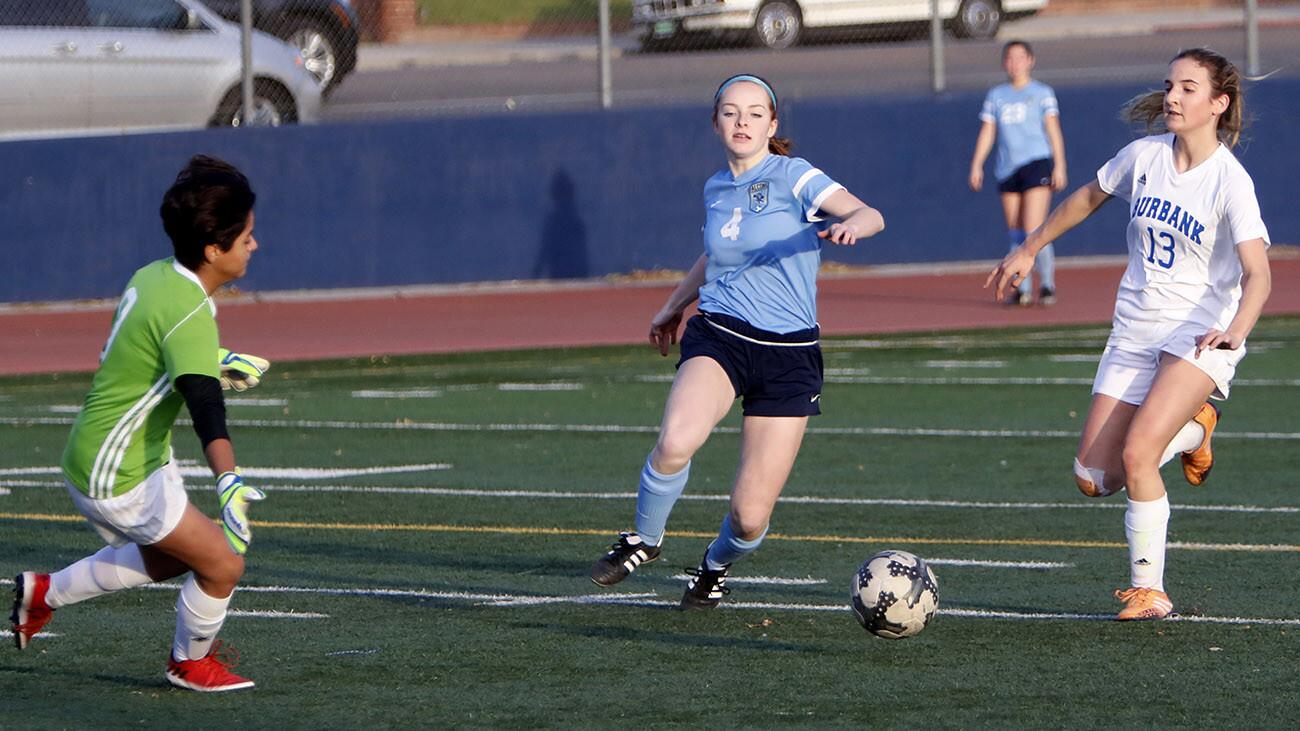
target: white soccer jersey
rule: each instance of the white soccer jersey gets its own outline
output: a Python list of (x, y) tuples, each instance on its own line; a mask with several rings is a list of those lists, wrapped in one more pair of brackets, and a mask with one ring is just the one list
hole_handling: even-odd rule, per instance
[(1104, 192), (1126, 199), (1131, 207), (1127, 233), (1129, 261), (1118, 291), (1110, 344), (1149, 344), (1159, 341), (1176, 326), (1190, 322), (1203, 327), (1224, 330), (1236, 314), (1241, 296), (1241, 267), (1235, 244), (1260, 238), (1268, 245), (1268, 232), (1262, 221), (1252, 179), (1228, 148), (1222, 145), (1206, 160), (1188, 171), (1177, 173), (1173, 158), (1174, 134), (1145, 137), (1129, 144), (1097, 171), (1097, 179)]

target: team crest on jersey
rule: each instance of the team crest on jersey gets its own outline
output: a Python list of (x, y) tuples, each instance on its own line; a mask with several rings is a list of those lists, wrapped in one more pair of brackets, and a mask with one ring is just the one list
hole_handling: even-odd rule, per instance
[(749, 209), (754, 213), (760, 213), (767, 207), (769, 200), (769, 183), (765, 181), (750, 184), (749, 191)]

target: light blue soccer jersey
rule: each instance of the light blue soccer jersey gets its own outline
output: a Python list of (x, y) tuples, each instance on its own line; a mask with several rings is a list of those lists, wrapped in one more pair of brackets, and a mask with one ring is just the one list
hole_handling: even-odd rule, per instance
[(842, 187), (805, 160), (772, 154), (736, 179), (725, 167), (706, 182), (704, 189), (706, 212), (703, 238), (708, 260), (705, 283), (700, 290), (700, 309), (740, 318), (756, 328), (781, 334), (816, 326), (816, 277), (820, 264), (822, 239), (817, 237), (820, 204)]
[(1047, 85), (1037, 81), (1030, 81), (1024, 88), (1016, 89), (1009, 83), (999, 85), (990, 90), (985, 99), (980, 115), (980, 120), (996, 123), (997, 141), (995, 161), (995, 178), (1000, 181), (1006, 180), (1019, 168), (1032, 161), (1051, 158), (1052, 154), (1043, 122), (1047, 116), (1059, 115), (1058, 103), (1053, 90)]

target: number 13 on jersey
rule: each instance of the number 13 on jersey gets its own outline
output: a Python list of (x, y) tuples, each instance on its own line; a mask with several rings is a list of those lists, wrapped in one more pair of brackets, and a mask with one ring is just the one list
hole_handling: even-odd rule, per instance
[[(1149, 243), (1149, 247), (1146, 259), (1147, 263), (1154, 263), (1165, 269), (1171, 268), (1174, 261), (1176, 240), (1172, 234), (1166, 231), (1162, 231), (1157, 234), (1151, 226), (1146, 228)], [(1161, 240), (1157, 244), (1157, 238)]]

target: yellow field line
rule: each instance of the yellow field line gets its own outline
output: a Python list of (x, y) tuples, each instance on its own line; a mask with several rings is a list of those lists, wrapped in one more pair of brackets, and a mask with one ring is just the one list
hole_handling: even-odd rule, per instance
[[(255, 527), (300, 530), (373, 531), (481, 534), (576, 536), (609, 536), (610, 529), (511, 526), (477, 526), (438, 524), (351, 523), (325, 522), (253, 521)], [(821, 543), (945, 545), (1047, 547), (1115, 549), (1128, 547), (1124, 542), (1050, 539), (1004, 538), (937, 538), (894, 536), (795, 535), (772, 533), (767, 536), (770, 540)], [(1182, 548), (1194, 550), (1234, 551), (1300, 552), (1300, 545), (1271, 544), (1258, 545), (1184, 543), (1169, 543), (1169, 548)], [(0, 519), (48, 522), (80, 522), (85, 519), (77, 515), (36, 513), (16, 513), (0, 512)], [(714, 538), (715, 532), (691, 531), (667, 531), (668, 536), (684, 538)]]

